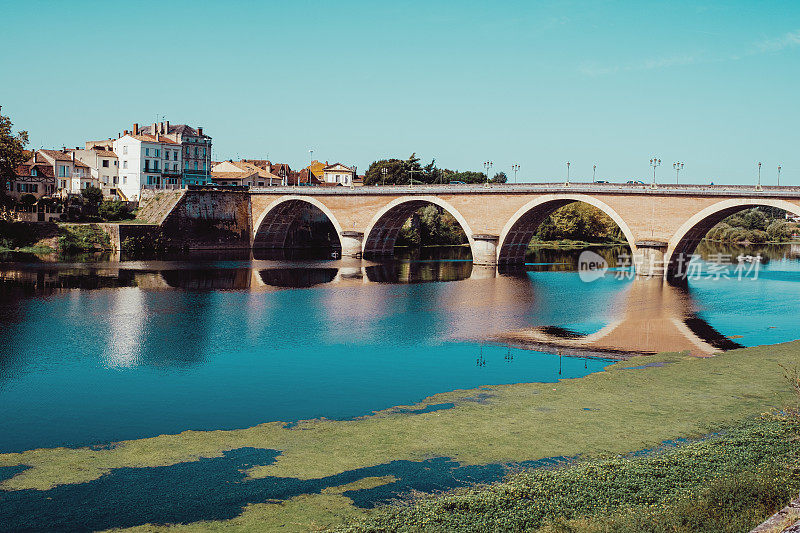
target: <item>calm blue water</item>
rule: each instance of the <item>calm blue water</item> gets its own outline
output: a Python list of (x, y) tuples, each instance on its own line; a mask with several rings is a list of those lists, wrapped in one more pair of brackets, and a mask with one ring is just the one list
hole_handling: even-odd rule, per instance
[[(487, 277), (464, 261), (401, 263), (364, 268), (358, 263), (295, 264), (240, 261), (204, 263), (131, 263), (96, 265), (4, 264), (0, 274), (0, 452), (61, 445), (97, 444), (193, 429), (242, 428), (269, 421), (292, 421), (316, 417), (349, 418), (394, 406), (412, 404), (434, 393), (496, 384), (539, 381), (549, 382), (602, 370), (609, 361), (552, 355), (489, 342), (493, 335), (538, 326), (557, 326), (584, 336), (596, 332), (625, 312), (633, 281), (608, 275), (595, 283), (582, 283), (575, 272), (564, 271), (563, 262), (547, 258), (556, 265), (517, 275)], [(757, 280), (697, 280), (678, 290), (687, 303), (674, 311), (678, 319), (693, 316), (721, 336), (739, 336), (742, 345), (782, 342), (800, 337), (800, 264), (789, 257), (766, 264)]]

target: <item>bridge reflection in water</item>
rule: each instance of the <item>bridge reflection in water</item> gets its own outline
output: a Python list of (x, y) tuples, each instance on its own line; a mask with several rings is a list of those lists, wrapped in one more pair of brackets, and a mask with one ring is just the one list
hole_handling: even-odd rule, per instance
[[(719, 332), (700, 317), (688, 287), (669, 283), (659, 278), (639, 278), (624, 282), (557, 286), (525, 271), (502, 276), (495, 267), (480, 266), (459, 259), (447, 261), (397, 261), (374, 263), (345, 259), (321, 262), (316, 266), (301, 263), (254, 261), (206, 263), (201, 267), (171, 262), (128, 263), (124, 269), (114, 265), (72, 266), (41, 266), (16, 270), (11, 266), (0, 272), (0, 296), (36, 296), (52, 294), (77, 288), (86, 290), (125, 287), (135, 287), (146, 290), (242, 290), (257, 292), (317, 286), (335, 288), (321, 296), (332, 317), (345, 313), (350, 322), (366, 329), (384, 314), (381, 308), (397, 303), (399, 295), (378, 287), (401, 283), (416, 283), (432, 281), (457, 281), (451, 287), (426, 293), (424, 305), (435, 307), (441, 315), (441, 325), (451, 338), (487, 339), (540, 351), (580, 356), (623, 357), (634, 354), (649, 354), (665, 351), (687, 351), (696, 355), (707, 355), (741, 346)], [(564, 324), (601, 321), (592, 333)], [(341, 290), (349, 287), (363, 287), (359, 290)]]
[(719, 332), (699, 316), (687, 286), (683, 284), (671, 284), (660, 279), (636, 277), (627, 288), (615, 297), (614, 307), (618, 309), (618, 317), (594, 333), (584, 334), (563, 327), (545, 326), (523, 329), (496, 336), (499, 341), (543, 351), (557, 350), (566, 355), (616, 357), (621, 358), (638, 354), (652, 354), (665, 351), (680, 352), (685, 351), (697, 356), (709, 355), (742, 346)]

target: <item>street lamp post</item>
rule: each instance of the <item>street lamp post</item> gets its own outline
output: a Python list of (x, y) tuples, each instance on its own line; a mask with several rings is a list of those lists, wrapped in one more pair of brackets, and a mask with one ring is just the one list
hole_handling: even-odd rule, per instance
[(760, 162), (758, 162), (758, 175), (757, 190), (762, 190), (761, 181), (761, 169), (762, 163)]
[(567, 160), (566, 165), (567, 169), (566, 180), (565, 186), (569, 186), (570, 182), (570, 162), (568, 161)]
[(781, 167), (781, 165), (778, 165), (777, 170), (777, 185), (780, 186)]
[(514, 173), (514, 182), (516, 185), (517, 181), (517, 172), (519, 171), (520, 167), (520, 165), (518, 164), (513, 164), (512, 167), (512, 169)]
[(661, 160), (654, 156), (650, 161), (650, 165), (653, 169), (653, 180), (652, 185), (651, 187), (655, 189), (657, 187), (656, 182), (656, 171), (657, 167), (661, 165)]
[(490, 170), (493, 166), (493, 162), (491, 161), (487, 161), (483, 163), (486, 170), (486, 180), (485, 187), (489, 187), (489, 176)]
[(676, 174), (676, 184), (679, 184), (679, 173), (684, 167), (684, 163), (682, 162), (675, 162), (673, 165), (674, 170), (675, 168)]
[(596, 181), (596, 169), (597, 165), (595, 164), (593, 164), (593, 183), (597, 182)]
[(388, 173), (388, 169), (385, 167), (384, 166), (381, 170), (382, 178), (382, 185), (385, 186), (385, 180), (386, 176)]

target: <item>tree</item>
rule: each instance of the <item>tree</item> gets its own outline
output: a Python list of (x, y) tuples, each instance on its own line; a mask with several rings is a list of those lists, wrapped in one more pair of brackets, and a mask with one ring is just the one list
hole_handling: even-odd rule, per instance
[(505, 172), (501, 171), (501, 172), (496, 173), (492, 180), (490, 180), (494, 183), (507, 183), (507, 176)]
[(93, 186), (87, 186), (81, 193), (85, 203), (84, 203), (87, 213), (91, 215), (96, 215), (103, 198), (102, 192), (100, 188)]
[(26, 160), (26, 156), (25, 147), (28, 143), (28, 133), (25, 131), (19, 131), (15, 136), (12, 131), (13, 124), (9, 117), (5, 116), (0, 113), (0, 199), (6, 195), (7, 184), (14, 180), (16, 176), (16, 168)]

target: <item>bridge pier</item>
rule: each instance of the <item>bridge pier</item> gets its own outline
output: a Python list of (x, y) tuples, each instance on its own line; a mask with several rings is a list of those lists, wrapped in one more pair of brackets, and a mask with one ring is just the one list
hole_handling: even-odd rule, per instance
[(474, 265), (493, 266), (497, 266), (497, 248), (499, 239), (499, 235), (483, 234), (476, 234), (472, 236), (473, 242), (472, 253)]
[(633, 253), (633, 264), (637, 276), (648, 277), (664, 277), (666, 271), (665, 258), (665, 254), (667, 250), (667, 243), (662, 241), (640, 241), (635, 243), (635, 250)]
[(362, 245), (364, 234), (363, 232), (351, 231), (341, 231), (340, 240), (342, 251), (342, 257), (353, 257), (360, 258), (362, 255)]

